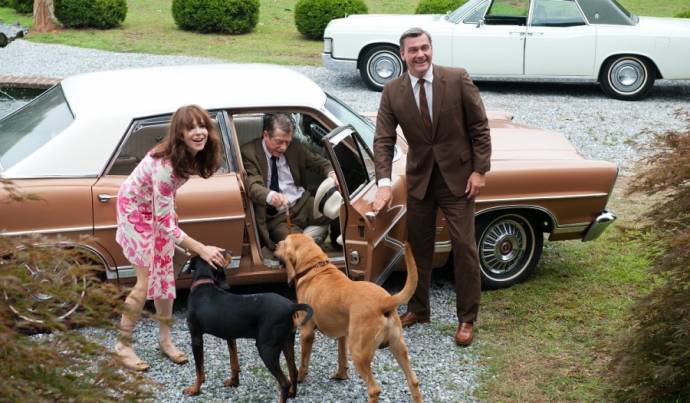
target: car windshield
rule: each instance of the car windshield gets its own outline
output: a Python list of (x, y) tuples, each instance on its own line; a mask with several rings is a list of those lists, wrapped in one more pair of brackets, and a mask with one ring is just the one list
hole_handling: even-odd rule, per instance
[(472, 9), (479, 3), (483, 2), (485, 0), (470, 0), (446, 16), (447, 19), (452, 22), (457, 22), (468, 12)]
[(371, 121), (357, 113), (344, 103), (331, 95), (327, 94), (327, 97), (325, 105), (326, 109), (338, 119), (339, 119), (342, 125), (350, 124), (362, 138), (370, 149), (373, 149), (373, 143), (375, 127)]
[(0, 120), (0, 173), (8, 169), (46, 144), (66, 128), (74, 119), (73, 115), (64, 97), (61, 87), (58, 85), (49, 90), (22, 108)]

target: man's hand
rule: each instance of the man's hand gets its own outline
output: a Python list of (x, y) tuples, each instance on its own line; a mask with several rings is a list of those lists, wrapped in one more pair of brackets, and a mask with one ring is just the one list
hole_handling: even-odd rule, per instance
[(280, 208), (287, 207), (288, 205), (288, 201), (287, 197), (283, 194), (278, 192), (274, 192), (271, 198), (270, 203), (272, 206), (278, 209)]
[(378, 187), (375, 201), (372, 204), (372, 210), (377, 213), (385, 206), (389, 205), (391, 200), (392, 191), (390, 186), (382, 186)]
[(468, 179), (466, 188), (465, 192), (467, 198), (473, 198), (480, 194), (481, 189), (485, 187), (485, 175), (477, 172), (473, 172)]

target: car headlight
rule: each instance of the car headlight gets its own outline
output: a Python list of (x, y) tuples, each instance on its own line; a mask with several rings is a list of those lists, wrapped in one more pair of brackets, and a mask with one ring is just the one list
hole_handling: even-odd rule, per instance
[(332, 38), (324, 38), (324, 53), (332, 53), (333, 49), (333, 43)]

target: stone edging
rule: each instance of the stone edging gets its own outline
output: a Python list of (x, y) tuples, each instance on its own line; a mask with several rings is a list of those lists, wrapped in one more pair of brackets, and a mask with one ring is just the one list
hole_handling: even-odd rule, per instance
[(60, 82), (63, 78), (47, 77), (31, 77), (4, 75), (0, 75), (0, 87), (13, 88), (47, 89)]

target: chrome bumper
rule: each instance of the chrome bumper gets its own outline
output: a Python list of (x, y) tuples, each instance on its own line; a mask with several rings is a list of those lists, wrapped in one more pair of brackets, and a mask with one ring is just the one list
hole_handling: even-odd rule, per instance
[(618, 218), (614, 213), (605, 210), (589, 225), (582, 240), (584, 242), (594, 240), (598, 238), (610, 224), (614, 222)]
[(356, 60), (342, 59), (334, 59), (331, 53), (322, 53), (322, 61), (324, 66), (328, 69), (333, 71), (344, 72), (352, 72), (357, 70), (357, 64)]

